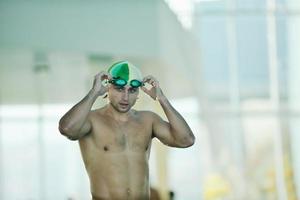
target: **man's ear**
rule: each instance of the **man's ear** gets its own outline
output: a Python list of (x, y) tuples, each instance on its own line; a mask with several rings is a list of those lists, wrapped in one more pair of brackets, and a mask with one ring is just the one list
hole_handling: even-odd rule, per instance
[(103, 99), (108, 98), (109, 94), (109, 88), (107, 88), (107, 90), (103, 96)]

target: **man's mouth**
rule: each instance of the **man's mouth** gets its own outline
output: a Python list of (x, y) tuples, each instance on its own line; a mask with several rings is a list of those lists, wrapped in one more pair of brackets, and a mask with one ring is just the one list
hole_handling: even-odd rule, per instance
[(130, 105), (127, 103), (118, 103), (123, 107), (124, 105), (124, 107)]

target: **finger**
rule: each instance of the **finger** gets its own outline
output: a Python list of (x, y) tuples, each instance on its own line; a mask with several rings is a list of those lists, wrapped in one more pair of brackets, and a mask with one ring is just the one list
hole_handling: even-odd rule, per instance
[(141, 81), (144, 83), (148, 83), (150, 79), (146, 78), (145, 78)]
[(151, 79), (156, 82), (158, 82), (158, 80), (154, 77), (152, 75)]
[(104, 80), (103, 76), (103, 72), (100, 72), (96, 74), (94, 78), (96, 81), (103, 81)]
[(104, 75), (109, 78), (111, 78), (111, 75), (107, 72), (103, 71), (103, 75)]
[(159, 87), (159, 82), (154, 80), (152, 80), (151, 83), (152, 86), (155, 87)]
[(158, 85), (154, 83), (158, 83), (157, 79), (150, 75), (149, 75), (145, 77), (144, 77), (143, 81), (144, 83), (148, 83), (152, 85), (153, 86)]
[(155, 81), (151, 79), (149, 82), (153, 87), (155, 83)]
[(101, 73), (100, 71), (99, 73), (98, 73), (93, 77), (96, 78), (100, 77)]
[(148, 89), (144, 87), (142, 87), (142, 90), (153, 99), (155, 100), (156, 98), (156, 92), (153, 91), (153, 87), (152, 89)]
[(141, 87), (141, 88), (145, 93), (149, 93), (149, 90), (145, 87)]
[(146, 83), (151, 83), (151, 81), (153, 81), (152, 77), (151, 76), (147, 76), (143, 78), (143, 82)]
[(113, 78), (109, 73), (107, 73), (109, 81), (110, 80)]
[(99, 74), (101, 77), (102, 82), (103, 80), (108, 79), (109, 75), (109, 74), (105, 72), (101, 72), (103, 73)]
[(147, 82), (152, 79), (152, 76), (150, 75), (148, 75), (143, 78), (143, 82)]
[(153, 98), (153, 96), (152, 91), (144, 87), (144, 88), (141, 89), (148, 95)]

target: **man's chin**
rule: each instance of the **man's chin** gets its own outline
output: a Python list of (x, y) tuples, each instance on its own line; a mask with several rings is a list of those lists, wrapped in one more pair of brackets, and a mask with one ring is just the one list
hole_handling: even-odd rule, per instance
[(127, 113), (130, 109), (132, 107), (128, 106), (126, 107), (118, 107), (117, 111), (121, 113)]
[(121, 113), (125, 113), (129, 112), (130, 109), (125, 109), (127, 110), (121, 109), (116, 110)]

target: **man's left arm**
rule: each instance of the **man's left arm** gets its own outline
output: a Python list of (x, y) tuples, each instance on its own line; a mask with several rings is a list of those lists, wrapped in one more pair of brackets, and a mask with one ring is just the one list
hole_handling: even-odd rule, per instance
[(193, 133), (183, 117), (180, 114), (171, 104), (165, 96), (159, 86), (159, 82), (155, 78), (151, 76), (144, 77), (144, 82), (149, 83), (153, 87), (149, 90), (142, 86), (142, 90), (154, 99), (158, 100), (168, 120), (168, 122), (165, 121), (160, 117), (156, 114), (153, 113), (153, 122), (152, 127), (154, 136), (156, 137), (165, 144), (170, 146), (183, 148), (188, 147), (193, 145), (195, 141), (195, 137)]

